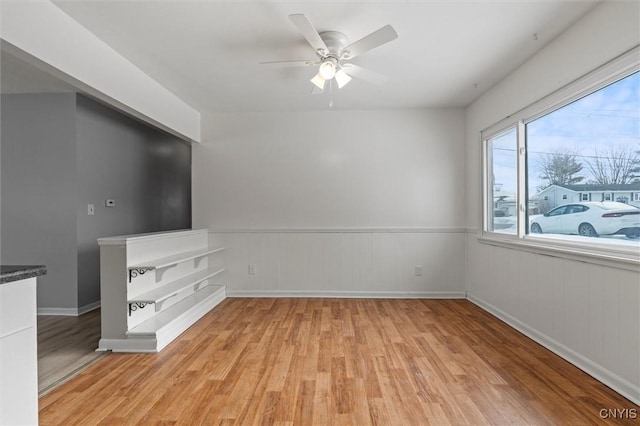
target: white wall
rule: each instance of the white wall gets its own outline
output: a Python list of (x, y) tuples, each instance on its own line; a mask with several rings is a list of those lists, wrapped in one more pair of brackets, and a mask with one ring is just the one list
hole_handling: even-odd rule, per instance
[[(203, 144), (193, 147), (193, 228), (206, 227), (217, 231), (211, 238), (224, 241), (229, 271), (229, 294), (238, 294), (340, 294), (349, 295), (382, 294), (422, 295), (463, 294), (464, 225), (464, 141), (463, 114), (461, 110), (407, 110), (403, 111), (326, 111), (211, 115), (203, 117)], [(416, 264), (425, 267), (421, 278), (413, 275)], [(258, 267), (254, 276), (247, 273), (250, 262)]]
[(583, 262), (556, 257), (550, 253), (543, 255), (484, 244), (478, 241), (481, 216), (481, 130), (551, 93), (637, 45), (640, 41), (639, 2), (608, 2), (600, 5), (507, 78), (470, 106), (466, 112), (467, 162), (467, 226), (479, 231), (468, 235), (466, 284), (469, 298), (499, 316), (634, 401), (640, 403), (640, 272), (592, 264), (587, 258)]

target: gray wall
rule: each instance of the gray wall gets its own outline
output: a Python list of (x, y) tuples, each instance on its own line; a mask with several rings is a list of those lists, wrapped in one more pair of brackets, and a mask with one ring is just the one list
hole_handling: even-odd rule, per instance
[[(176, 138), (152, 128), (87, 98), (73, 94), (40, 95), (2, 95), (1, 115), (2, 133), (1, 156), (1, 218), (2, 264), (36, 263), (48, 265), (49, 274), (40, 280), (38, 292), (38, 307), (42, 309), (73, 309), (90, 307), (99, 301), (99, 250), (96, 239), (100, 237), (188, 228), (191, 224), (191, 146)], [(95, 204), (95, 216), (87, 215), (87, 204)], [(115, 199), (115, 207), (105, 207), (105, 199)]]
[(44, 95), (2, 95), (1, 100), (1, 189), (2, 209), (0, 229), (2, 244), (2, 264), (45, 264), (48, 269), (47, 275), (39, 279), (38, 292), (38, 306), (73, 308), (77, 306), (77, 261), (76, 250), (77, 240), (76, 203), (77, 184), (75, 122), (75, 94), (48, 94)]
[[(99, 248), (95, 239), (102, 237), (189, 228), (191, 224), (191, 147), (172, 136), (142, 124), (90, 99), (78, 95), (76, 123), (77, 134), (78, 194), (77, 203), (78, 233), (78, 306), (85, 306), (99, 300)], [(88, 216), (86, 206), (91, 203), (95, 205), (95, 216)], [(105, 199), (115, 199), (115, 207), (105, 207)]]

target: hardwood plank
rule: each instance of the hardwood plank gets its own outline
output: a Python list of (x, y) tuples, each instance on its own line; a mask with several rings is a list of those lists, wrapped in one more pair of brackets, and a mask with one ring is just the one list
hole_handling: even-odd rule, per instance
[[(42, 425), (95, 424), (258, 425), (363, 425), (606, 424), (599, 416), (600, 409), (634, 409), (640, 412), (640, 408), (466, 300), (282, 299), (227, 299), (158, 354), (110, 354), (40, 399), (40, 421)], [(617, 424), (634, 424), (638, 419), (616, 419)]]

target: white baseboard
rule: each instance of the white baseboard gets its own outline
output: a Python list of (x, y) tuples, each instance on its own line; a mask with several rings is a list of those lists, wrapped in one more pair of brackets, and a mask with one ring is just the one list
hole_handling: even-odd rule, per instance
[(78, 308), (37, 308), (37, 315), (65, 316), (78, 316), (96, 309), (100, 308), (102, 302), (98, 301), (83, 306)]
[(264, 291), (254, 290), (235, 290), (227, 288), (227, 297), (233, 297), (240, 298), (249, 297), (272, 298), (377, 298), (400, 299), (417, 299), (421, 298), (428, 299), (464, 299), (467, 294), (463, 291), (333, 291), (329, 290), (325, 291), (289, 290), (268, 290)]
[(123, 338), (121, 339), (100, 339), (96, 352), (104, 352), (108, 351), (130, 353), (157, 353), (157, 342), (155, 338), (139, 339)]
[(533, 340), (582, 370), (596, 379), (614, 390), (635, 404), (640, 406), (640, 387), (633, 384), (621, 377), (564, 345), (532, 328), (515, 318), (481, 299), (467, 293), (467, 299), (481, 308), (495, 316)]
[(78, 315), (82, 315), (89, 312), (100, 308), (101, 304), (101, 301), (96, 301), (98, 302), (91, 303), (78, 308)]

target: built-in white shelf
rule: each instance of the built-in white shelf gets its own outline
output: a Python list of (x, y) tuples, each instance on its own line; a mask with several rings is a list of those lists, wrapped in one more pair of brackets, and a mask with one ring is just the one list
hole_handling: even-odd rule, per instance
[(226, 288), (223, 281), (225, 271), (221, 255), (225, 247), (209, 247), (207, 229), (178, 231), (107, 238), (97, 240), (100, 246), (101, 274), (102, 337), (99, 344), (98, 351), (137, 352), (158, 352), (214, 307), (226, 298)]
[(177, 295), (184, 290), (190, 287), (201, 283), (206, 280), (224, 272), (225, 268), (209, 268), (209, 269), (192, 274), (142, 294), (128, 299), (128, 303), (155, 303), (157, 304), (169, 298)]
[(154, 336), (164, 328), (168, 326), (178, 318), (188, 312), (191, 308), (216, 293), (224, 292), (224, 286), (209, 285), (203, 288), (199, 291), (189, 296), (184, 298), (179, 302), (160, 312), (156, 315), (126, 332), (127, 336)]
[(179, 253), (161, 258), (151, 259), (135, 265), (128, 266), (129, 274), (129, 283), (134, 278), (147, 272), (153, 270), (160, 270), (174, 266), (187, 261), (194, 260), (197, 262), (209, 255), (223, 251), (225, 247), (220, 247), (216, 248), (208, 248), (188, 251)]
[(217, 247), (219, 248), (208, 249), (210, 248), (189, 251), (180, 253), (162, 258), (149, 260), (129, 267), (129, 269), (160, 269), (169, 267), (189, 260), (201, 258), (210, 254), (216, 253), (224, 250), (224, 247)]

